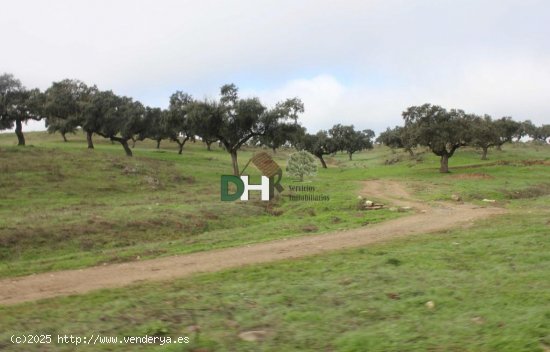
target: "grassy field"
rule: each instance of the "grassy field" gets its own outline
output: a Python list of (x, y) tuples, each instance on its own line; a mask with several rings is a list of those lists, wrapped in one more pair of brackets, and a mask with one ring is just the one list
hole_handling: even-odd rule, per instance
[[(227, 152), (217, 148), (210, 152), (200, 143), (189, 143), (183, 155), (179, 155), (172, 150), (157, 150), (147, 143), (135, 148), (136, 158), (127, 158), (121, 152), (121, 147), (97, 139), (95, 151), (86, 150), (81, 135), (70, 143), (60, 142), (58, 136), (51, 136), (41, 133), (29, 133), (27, 138), (30, 146), (23, 148), (9, 146), (14, 136), (0, 135), (0, 192), (3, 196), (0, 205), (0, 277), (24, 275), (40, 272), (149, 258), (178, 253), (185, 253), (355, 227), (390, 219), (401, 215), (387, 210), (375, 212), (356, 211), (359, 183), (338, 181), (343, 174), (321, 173), (312, 181), (318, 192), (329, 195), (330, 202), (292, 202), (283, 198), (276, 202), (220, 202), (220, 175), (231, 173)], [(275, 159), (284, 166), (289, 151), (280, 151)], [(243, 166), (252, 155), (252, 151), (244, 151), (240, 155)], [(284, 178), (283, 185), (301, 184), (291, 179)], [(247, 170), (253, 175), (259, 175), (252, 165)]]
[[(219, 202), (219, 175), (230, 171), (229, 155), (220, 149), (208, 153), (200, 143), (190, 144), (180, 157), (173, 147), (157, 151), (148, 143), (137, 144), (133, 160), (124, 157), (120, 146), (99, 142), (95, 151), (86, 151), (79, 135), (70, 143), (58, 142), (59, 137), (30, 132), (28, 148), (13, 147), (13, 136), (0, 134), (0, 190), (3, 198), (0, 206), (1, 276), (15, 276), (36, 272), (181, 253), (356, 227), (405, 214), (387, 211), (361, 212), (356, 207), (361, 180), (383, 178), (405, 182), (425, 201), (450, 200), (452, 194), (460, 195), (464, 200), (481, 204), (487, 198), (508, 209), (507, 215), (478, 222), (469, 229), (419, 236), (332, 254), (232, 270), (163, 283), (151, 283), (0, 308), (0, 350), (22, 350), (8, 341), (12, 333), (26, 333), (120, 336), (190, 336), (190, 345), (111, 345), (79, 346), (79, 350), (171, 351), (550, 351), (550, 147), (515, 144), (490, 153), (488, 161), (481, 161), (476, 150), (462, 149), (450, 160), (451, 174), (439, 175), (437, 159), (429, 153), (420, 153), (415, 160), (383, 148), (361, 153), (348, 162), (346, 154), (329, 158), (329, 168), (310, 181), (322, 193), (330, 194), (331, 202), (304, 203), (281, 200), (267, 206), (260, 203)], [(239, 332), (261, 329), (267, 334), (262, 342), (243, 342), (238, 336)], [(72, 351), (75, 345), (25, 345), (25, 350)], [(283, 165), (289, 151), (280, 151), (274, 158)], [(241, 165), (251, 156), (252, 150), (240, 154)]]

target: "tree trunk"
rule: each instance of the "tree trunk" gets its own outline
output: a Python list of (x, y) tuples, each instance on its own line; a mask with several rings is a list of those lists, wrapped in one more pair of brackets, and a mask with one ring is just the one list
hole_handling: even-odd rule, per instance
[(129, 146), (127, 142), (127, 140), (123, 139), (125, 140), (121, 140), (120, 142), (122, 145), (128, 157), (132, 157), (133, 156), (132, 151)]
[(276, 154), (276, 148), (274, 147), (272, 148), (273, 154)]
[(161, 139), (157, 139), (156, 149), (159, 149), (160, 147)]
[(207, 141), (205, 142), (207, 146), (207, 150), (210, 151), (211, 151), (211, 146), (212, 142), (209, 142)]
[(238, 163), (237, 155), (237, 151), (235, 150), (233, 150), (230, 152), (232, 161), (233, 173), (235, 176), (239, 176), (240, 174)]
[(501, 151), (502, 151), (502, 150), (501, 146), (503, 145), (499, 144), (496, 146), (496, 150)]
[(483, 147), (482, 150), (483, 150), (481, 160), (487, 160), (487, 157), (488, 147)]
[(25, 140), (24, 135), (22, 131), (22, 123), (21, 119), (16, 119), (16, 125), (15, 132), (18, 139), (18, 145), (21, 146), (25, 146)]
[(63, 132), (61, 132), (62, 137), (64, 142), (68, 142), (67, 137), (66, 139), (66, 134)]
[(449, 157), (446, 153), (445, 155), (442, 155), (440, 161), (440, 173), (447, 173), (449, 172), (448, 165), (448, 161)]
[(135, 143), (136, 145), (137, 139), (135, 138), (130, 139), (132, 140), (132, 148), (135, 148)]
[(413, 157), (415, 156), (413, 151), (412, 148), (407, 148), (406, 150), (409, 154), (412, 158)]
[(326, 169), (327, 167), (326, 162), (324, 160), (322, 155), (318, 156), (318, 158), (319, 158), (322, 165), (322, 167)]
[(90, 131), (86, 132), (87, 136), (87, 139), (88, 149), (94, 149), (93, 141), (92, 138), (93, 132), (88, 132)]
[(132, 157), (133, 156), (132, 151), (129, 146), (128, 143), (128, 141), (129, 139), (117, 137), (110, 137), (111, 142), (114, 143), (115, 141), (120, 143), (123, 147), (125, 152), (128, 157)]
[(178, 154), (182, 154), (183, 149), (185, 144), (188, 139), (189, 141), (189, 137), (185, 137), (183, 140), (183, 141), (180, 142), (179, 138), (174, 139), (175, 142), (179, 145), (179, 149)]
[(349, 161), (352, 161), (352, 153), (349, 153), (348, 151)]
[(111, 140), (113, 143), (115, 140), (117, 141), (121, 144), (125, 152), (128, 157), (132, 157), (133, 155), (132, 151), (130, 148), (128, 144), (128, 141), (129, 140), (120, 138), (120, 139)]

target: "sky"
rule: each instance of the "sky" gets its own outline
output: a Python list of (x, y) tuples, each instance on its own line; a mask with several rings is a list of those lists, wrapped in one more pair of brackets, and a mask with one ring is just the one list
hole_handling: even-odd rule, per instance
[[(300, 122), (311, 132), (328, 128), (337, 123), (352, 124), (359, 129), (369, 128), (378, 132), (402, 123), (401, 112), (408, 106), (429, 103), (495, 117), (511, 116), (518, 120), (529, 119), (538, 124), (550, 122), (550, 1), (522, 0), (386, 0), (382, 1), (322, 0), (233, 0), (229, 1), (145, 0), (49, 0), (0, 0), (2, 10), (0, 71), (14, 74), (27, 87), (45, 89), (54, 81), (72, 78), (134, 98), (149, 106), (167, 107), (169, 95), (179, 89), (199, 98), (216, 98), (223, 83), (236, 83), (242, 97), (258, 96), (268, 107), (285, 98), (300, 97), (306, 106)], [(25, 130), (42, 129), (44, 123), (34, 121)]]

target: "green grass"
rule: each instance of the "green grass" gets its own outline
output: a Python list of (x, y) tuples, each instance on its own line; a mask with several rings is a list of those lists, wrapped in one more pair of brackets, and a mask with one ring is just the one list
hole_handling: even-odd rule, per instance
[[(88, 336), (92, 333), (123, 336), (146, 335), (190, 336), (192, 343), (186, 346), (157, 347), (129, 345), (82, 347), (82, 350), (150, 350), (189, 351), (201, 347), (208, 351), (465, 351), (542, 351), (542, 347), (550, 345), (550, 261), (548, 208), (527, 214), (523, 213), (479, 223), (474, 230), (452, 232), (414, 238), (321, 256), (198, 276), (190, 279), (164, 283), (153, 283), (113, 290), (105, 290), (86, 295), (53, 299), (0, 309), (0, 325), (10, 327), (0, 335), (0, 341), (7, 341), (11, 333), (26, 332), (50, 334), (65, 333)], [(263, 329), (270, 333), (264, 342), (239, 341), (238, 332)], [(71, 351), (75, 346), (63, 345), (42, 346), (42, 350)], [(190, 333), (187, 327), (199, 324), (200, 334)], [(426, 308), (427, 301), (435, 302), (435, 309)], [(4, 343), (6, 350), (18, 350), (14, 346)]]
[[(4, 198), (0, 210), (0, 239), (8, 238), (12, 231), (28, 227), (30, 242), (18, 243), (20, 253), (4, 253), (2, 275), (7, 276), (56, 268), (85, 266), (104, 261), (129, 260), (138, 255), (151, 257), (307, 234), (304, 226), (316, 225), (318, 232), (359, 226), (370, 216), (381, 222), (399, 214), (390, 212), (359, 213), (355, 207), (361, 180), (376, 178), (394, 179), (408, 184), (418, 196), (428, 201), (448, 200), (452, 194), (460, 194), (466, 201), (483, 204), (482, 198), (496, 199), (496, 205), (507, 208), (508, 214), (477, 222), (471, 228), (414, 237), (331, 254), (231, 270), (162, 283), (150, 283), (0, 308), (0, 349), (11, 350), (72, 351), (75, 345), (11, 345), (10, 334), (27, 333), (120, 336), (190, 336), (190, 345), (153, 346), (127, 345), (79, 346), (79, 350), (164, 351), (544, 351), (550, 350), (550, 196), (548, 192), (550, 165), (523, 161), (550, 160), (550, 150), (547, 146), (511, 145), (490, 153), (488, 161), (481, 161), (477, 150), (461, 149), (450, 161), (451, 175), (438, 174), (438, 159), (429, 153), (421, 153), (418, 161), (380, 147), (354, 156), (353, 162), (339, 154), (329, 160), (329, 170), (321, 170), (311, 183), (332, 197), (330, 203), (281, 202), (267, 208), (258, 202), (224, 204), (218, 200), (218, 175), (229, 172), (229, 157), (221, 150), (206, 152), (200, 144), (192, 145), (179, 157), (172, 148), (156, 151), (147, 142), (135, 150), (136, 158), (124, 158), (120, 147), (101, 142), (93, 153), (83, 149), (82, 141), (63, 144), (53, 137), (38, 133), (27, 136), (33, 147), (17, 148), (6, 145), (12, 142), (6, 135), (0, 135), (0, 190)], [(238, 337), (240, 331), (265, 330), (269, 336), (262, 342), (243, 342)], [(208, 220), (206, 228), (188, 224), (182, 220), (204, 219), (206, 210), (219, 216)], [(89, 235), (67, 231), (88, 224), (101, 229)], [(57, 233), (69, 233), (61, 245), (49, 239)], [(147, 176), (159, 179), (161, 186), (154, 189), (143, 179)], [(283, 164), (289, 151), (278, 152), (275, 159)], [(187, 225), (172, 239), (178, 221)], [(92, 238), (91, 248), (81, 246), (81, 240)], [(240, 153), (242, 164), (253, 151)], [(385, 159), (402, 159), (391, 165), (384, 165)], [(125, 167), (137, 168), (137, 173), (123, 173)], [(130, 231), (124, 232), (131, 222), (141, 222)], [(200, 332), (191, 332), (189, 326), (200, 325)], [(18, 163), (14, 155), (22, 156), (26, 163)], [(433, 310), (425, 306), (428, 301), (435, 302)]]
[[(2, 146), (12, 140), (0, 134), (0, 192), (4, 195), (0, 207), (0, 277), (17, 276), (47, 271), (74, 268), (206, 250), (357, 227), (382, 221), (403, 215), (386, 210), (367, 212), (356, 210), (358, 192), (361, 185), (352, 179), (341, 183), (343, 175), (330, 171), (321, 173), (306, 184), (316, 186), (316, 192), (330, 195), (330, 202), (294, 202), (284, 198), (266, 204), (258, 200), (247, 202), (221, 202), (219, 192), (220, 176), (230, 171), (229, 155), (218, 147), (209, 153), (201, 143), (189, 143), (181, 156), (171, 150), (155, 150), (149, 142), (135, 148), (135, 158), (124, 157), (120, 146), (108, 144), (96, 137), (96, 150), (86, 150), (81, 136), (75, 141), (64, 143), (44, 133), (28, 133), (28, 147)], [(289, 151), (282, 151), (275, 155), (276, 160), (284, 167)], [(254, 151), (245, 149), (240, 155), (241, 164), (245, 164)], [(286, 177), (282, 183), (286, 186), (300, 183)], [(251, 165), (247, 170), (257, 179), (258, 173)]]

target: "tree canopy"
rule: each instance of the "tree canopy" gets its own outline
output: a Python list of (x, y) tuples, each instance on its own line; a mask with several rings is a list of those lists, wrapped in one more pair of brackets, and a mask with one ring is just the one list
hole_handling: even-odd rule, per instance
[[(323, 156), (345, 151), (351, 161), (354, 153), (373, 147), (374, 131), (367, 129), (357, 131), (353, 125), (336, 124), (328, 130), (321, 130), (315, 133), (307, 133), (305, 128), (299, 124), (299, 117), (304, 111), (304, 105), (300, 99), (295, 97), (278, 102), (270, 109), (256, 97), (240, 97), (238, 87), (233, 84), (222, 85), (218, 99), (195, 100), (190, 94), (178, 90), (170, 96), (168, 109), (147, 107), (132, 98), (118, 95), (111, 91), (104, 91), (75, 79), (66, 79), (55, 82), (43, 93), (38, 89), (27, 89), (12, 74), (0, 74), (0, 129), (14, 128), (19, 145), (25, 145), (22, 125), (30, 119), (39, 120), (44, 119), (49, 133), (60, 132), (65, 142), (67, 133), (74, 133), (80, 128), (85, 132), (89, 148), (94, 149), (92, 137), (96, 134), (121, 144), (128, 156), (133, 154), (127, 142), (149, 138), (156, 141), (159, 149), (162, 139), (168, 139), (178, 144), (178, 151), (181, 155), (185, 143), (198, 137), (211, 149), (211, 144), (217, 141), (231, 156), (233, 174), (240, 175), (237, 152), (245, 145), (270, 147), (275, 152), (279, 147), (285, 146), (307, 151), (319, 159), (324, 169), (328, 167)], [(482, 149), (482, 159), (486, 159), (488, 150), (527, 136), (534, 140), (546, 143), (550, 137), (550, 124), (536, 126), (529, 120), (518, 122), (509, 117), (494, 119), (487, 115), (481, 116), (466, 113), (459, 109), (446, 109), (438, 105), (426, 104), (407, 108), (402, 114), (405, 125), (387, 129), (375, 140), (393, 149), (402, 148), (414, 155), (413, 150), (418, 146), (426, 146), (436, 155), (440, 157), (440, 172), (449, 172), (448, 161), (459, 148), (468, 145)]]
[(85, 105), (83, 111), (83, 116), (86, 127), (82, 127), (89, 133), (95, 133), (103, 137), (120, 143), (128, 156), (132, 156), (132, 152), (128, 145), (128, 140), (132, 139), (134, 135), (140, 134), (145, 126), (144, 122), (145, 108), (140, 102), (135, 101), (131, 98), (118, 96), (111, 91), (100, 91), (93, 94), (90, 99)]
[(332, 139), (336, 149), (347, 153), (350, 161), (352, 159), (352, 155), (356, 152), (366, 149), (373, 149), (373, 143), (372, 139), (375, 135), (374, 131), (368, 129), (363, 131), (356, 131), (353, 125), (345, 126), (340, 124), (336, 124), (329, 130), (329, 134)]
[(306, 134), (299, 143), (298, 148), (305, 150), (317, 157), (320, 161), (323, 168), (327, 168), (327, 165), (324, 159), (324, 155), (332, 154), (338, 151), (338, 148), (334, 141), (325, 130), (321, 130), (315, 134)]
[(88, 100), (90, 95), (96, 88), (94, 87), (89, 87), (82, 81), (66, 79), (61, 81), (52, 83), (52, 86), (45, 91), (45, 95), (44, 112), (46, 116), (45, 123), (49, 133), (60, 132), (65, 142), (67, 133), (74, 133), (78, 127), (82, 122), (82, 115), (84, 106), (84, 102)]
[(31, 119), (36, 120), (40, 120), (44, 117), (43, 113), (44, 103), (44, 94), (38, 89), (27, 90), (20, 81), (10, 74), (2, 74), (0, 77), (0, 128), (5, 129), (12, 128), (15, 124), (15, 130), (18, 140), (18, 145), (22, 146), (25, 145), (25, 138), (22, 129), (23, 123)]
[(465, 114), (463, 110), (455, 109), (447, 110), (437, 105), (426, 104), (419, 106), (414, 106), (410, 107), (402, 114), (405, 121), (405, 130), (411, 135), (411, 140), (420, 145), (427, 146), (436, 155), (440, 157), (440, 172), (444, 173), (449, 172), (448, 165), (448, 161), (454, 154), (457, 149), (466, 145), (471, 139), (471, 133), (470, 129), (471, 125), (472, 117)]
[(376, 140), (377, 143), (380, 143), (394, 149), (402, 148), (406, 151), (412, 156), (414, 156), (414, 152), (413, 150), (417, 144), (413, 136), (411, 129), (406, 129), (400, 126), (395, 126), (393, 129), (388, 127), (385, 131), (380, 134)]
[(194, 100), (191, 95), (188, 94), (181, 91), (178, 91), (170, 96), (169, 108), (164, 120), (165, 130), (169, 139), (177, 143), (179, 147), (178, 152), (180, 154), (182, 153), (184, 145), (189, 139), (193, 139), (196, 133), (194, 129), (194, 125), (190, 120), (188, 114), (190, 107)]
[(503, 117), (494, 121), (493, 126), (498, 137), (498, 140), (496, 144), (497, 148), (500, 148), (504, 144), (512, 141), (514, 137), (518, 134), (518, 132), (521, 128), (521, 123), (516, 122), (510, 117)]
[(160, 144), (163, 139), (167, 139), (169, 137), (166, 123), (167, 117), (169, 113), (167, 110), (163, 110), (159, 108), (146, 107), (145, 112), (143, 124), (143, 128), (138, 135), (138, 139), (141, 140), (148, 138), (156, 141), (156, 149), (160, 148)]
[(293, 120), (292, 124), (297, 124), (298, 113), (304, 109), (300, 99), (291, 99), (277, 104), (273, 109), (269, 109), (262, 104), (258, 98), (239, 98), (238, 89), (234, 84), (227, 84), (221, 87), (219, 102), (211, 101), (206, 101), (192, 105), (190, 121), (195, 121), (195, 125), (201, 123), (207, 126), (197, 129), (196, 133), (202, 138), (217, 138), (223, 145), (225, 149), (231, 156), (234, 175), (240, 175), (237, 156), (238, 150), (253, 137), (265, 137), (273, 134), (279, 128), (292, 128), (286, 125), (289, 119)]
[(495, 123), (489, 115), (482, 116), (473, 116), (472, 124), (471, 129), (471, 139), (470, 144), (475, 147), (482, 149), (482, 155), (481, 159), (483, 160), (487, 159), (487, 153), (489, 148), (495, 146), (499, 145), (500, 141), (500, 137), (499, 132), (495, 127)]

